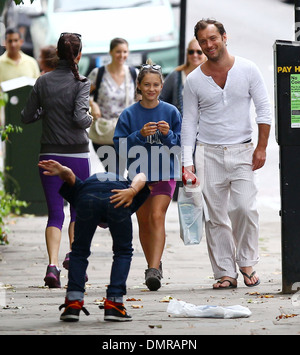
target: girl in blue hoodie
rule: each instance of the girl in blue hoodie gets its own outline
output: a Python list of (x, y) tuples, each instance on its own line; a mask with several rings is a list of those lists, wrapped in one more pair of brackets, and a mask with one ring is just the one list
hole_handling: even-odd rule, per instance
[(161, 260), (165, 243), (165, 216), (176, 186), (176, 182), (180, 177), (180, 164), (179, 160), (180, 148), (181, 115), (175, 106), (169, 104), (159, 100), (159, 96), (163, 86), (163, 78), (160, 65), (145, 64), (141, 68), (137, 80), (137, 93), (141, 95), (141, 100), (125, 109), (119, 117), (114, 136), (114, 143), (120, 159), (126, 160), (129, 180), (138, 173), (143, 172), (146, 176), (151, 193), (144, 205), (140, 207), (137, 213), (140, 240), (148, 265), (145, 274), (146, 285), (151, 290), (156, 290), (161, 287), (162, 269)]

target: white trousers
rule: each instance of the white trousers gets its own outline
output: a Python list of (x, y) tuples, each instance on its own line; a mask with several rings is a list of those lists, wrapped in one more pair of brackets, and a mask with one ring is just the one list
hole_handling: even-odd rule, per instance
[(252, 171), (252, 157), (254, 149), (252, 143), (248, 143), (224, 146), (218, 145), (210, 145), (197, 143), (195, 162), (197, 174), (202, 181), (203, 194), (207, 205), (210, 219), (206, 224), (205, 228), (209, 255), (215, 279), (219, 279), (224, 276), (228, 276), (236, 279), (238, 276), (236, 265), (240, 267), (251, 266), (255, 265), (259, 261), (258, 248), (258, 214), (256, 204), (257, 187), (255, 181), (255, 172)]

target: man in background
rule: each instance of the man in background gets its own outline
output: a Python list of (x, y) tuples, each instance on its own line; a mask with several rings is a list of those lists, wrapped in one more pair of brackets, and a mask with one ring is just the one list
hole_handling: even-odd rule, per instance
[(19, 77), (24, 76), (32, 78), (38, 78), (40, 74), (39, 66), (37, 62), (34, 58), (29, 56), (22, 52), (21, 48), (23, 41), (17, 29), (7, 29), (5, 35), (5, 42), (6, 50), (0, 57), (0, 83), (5, 81)]

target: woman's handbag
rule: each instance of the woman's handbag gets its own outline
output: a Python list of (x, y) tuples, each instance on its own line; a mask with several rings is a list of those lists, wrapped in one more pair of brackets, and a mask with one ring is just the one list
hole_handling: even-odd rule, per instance
[(119, 118), (106, 119), (102, 117), (100, 117), (93, 122), (89, 130), (89, 137), (92, 141), (94, 143), (101, 145), (113, 145), (113, 138), (115, 129), (118, 119)]

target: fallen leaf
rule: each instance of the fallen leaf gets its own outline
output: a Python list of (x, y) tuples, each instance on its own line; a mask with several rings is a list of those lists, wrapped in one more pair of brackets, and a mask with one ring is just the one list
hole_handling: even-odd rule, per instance
[(148, 327), (152, 329), (156, 327), (157, 328), (162, 328), (162, 325), (148, 325)]
[(136, 309), (144, 308), (143, 307), (143, 305), (133, 305), (135, 304), (131, 305), (131, 308)]
[(105, 297), (101, 298), (103, 299), (98, 299), (94, 300), (94, 304), (99, 305), (104, 305)]
[(143, 300), (139, 298), (139, 299), (132, 298), (129, 298), (125, 300), (130, 302), (133, 301), (141, 301)]
[(283, 319), (292, 318), (296, 316), (298, 316), (298, 314), (286, 314), (282, 313), (281, 315), (276, 317), (277, 320)]
[(2, 308), (4, 309), (22, 309), (25, 307), (19, 306), (11, 306), (7, 305)]
[(44, 289), (48, 288), (48, 286), (38, 285), (37, 286), (33, 285), (31, 286), (27, 286), (30, 288), (44, 288)]
[(170, 296), (167, 296), (163, 297), (160, 301), (160, 302), (164, 302), (168, 303), (169, 301), (173, 299), (174, 298)]

